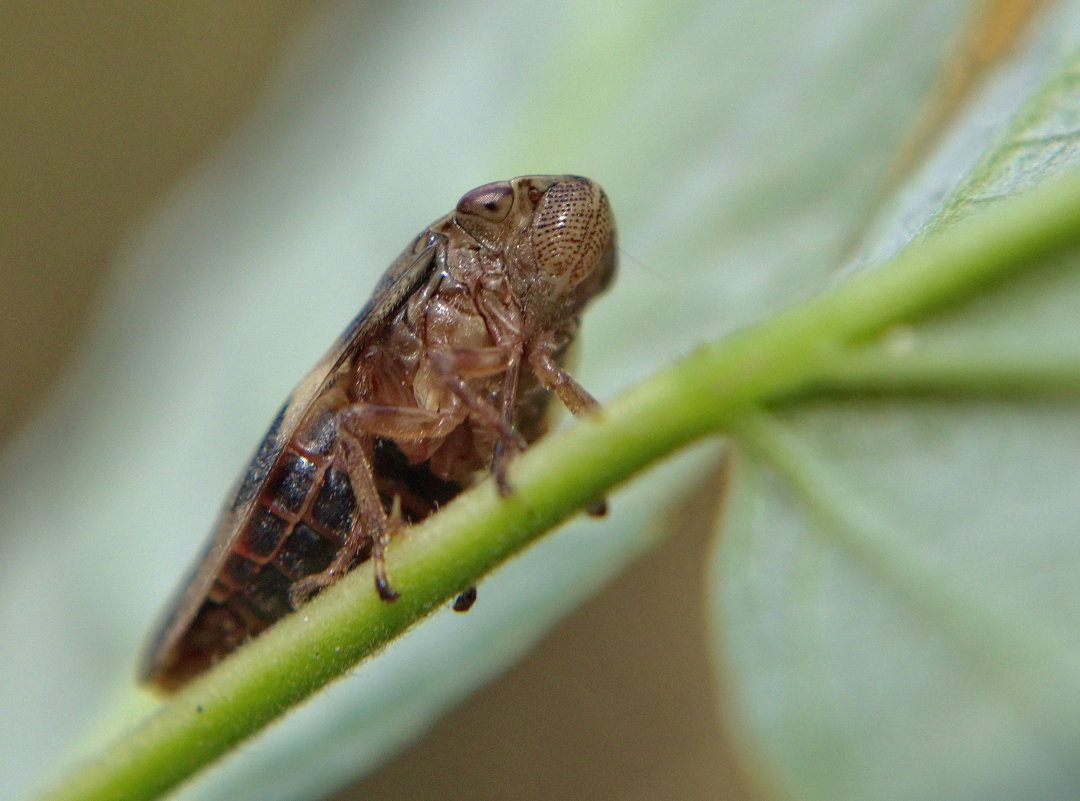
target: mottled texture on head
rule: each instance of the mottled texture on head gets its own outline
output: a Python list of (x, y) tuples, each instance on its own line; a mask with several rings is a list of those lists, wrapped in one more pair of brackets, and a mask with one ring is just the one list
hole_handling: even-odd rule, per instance
[(569, 176), (525, 176), (481, 186), (465, 194), (457, 205), (454, 218), (458, 225), (484, 247), (503, 252), (514, 293), (524, 302), (528, 313), (542, 319), (579, 307), (610, 283), (615, 271), (615, 232), (614, 219), (606, 196), (597, 184), (585, 178)]

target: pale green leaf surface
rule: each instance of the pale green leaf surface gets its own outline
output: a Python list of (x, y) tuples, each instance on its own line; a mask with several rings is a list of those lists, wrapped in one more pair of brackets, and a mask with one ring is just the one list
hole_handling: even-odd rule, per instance
[[(446, 211), (463, 191), (485, 181), (533, 172), (578, 172), (601, 181), (616, 205), (624, 257), (618, 286), (587, 318), (580, 379), (603, 400), (692, 348), (819, 289), (833, 272), (845, 241), (930, 85), (968, 5), (901, 0), (757, 3), (455, 4), (332, 4), (304, 32), (264, 102), (231, 140), (158, 211), (121, 257), (94, 331), (49, 405), (0, 457), (0, 497), (10, 534), (0, 544), (0, 796), (17, 797), (46, 779), (73, 744), (129, 725), (152, 704), (131, 685), (136, 655), (166, 597), (198, 549), (222, 496), (282, 399), (361, 305), (379, 273), (422, 226)], [(311, 798), (376, 763), (531, 645), (554, 620), (657, 537), (649, 524), (695, 464), (693, 455), (614, 496), (609, 520), (573, 523), (483, 583), (479, 605), (466, 618), (441, 613), (180, 794), (185, 798)]]
[[(784, 791), (805, 799), (956, 799), (1075, 798), (1080, 782), (1080, 597), (1079, 592), (1080, 416), (1074, 395), (1080, 383), (1080, 253), (1046, 264), (934, 317), (889, 332), (833, 374), (833, 388), (857, 390), (854, 395), (804, 401), (744, 425), (729, 509), (711, 567), (716, 649), (734, 726), (759, 769)], [(997, 120), (992, 144), (958, 182), (956, 151), (932, 160), (878, 244), (868, 243), (867, 252), (888, 252), (914, 233), (938, 230), (1076, 164), (1079, 97), (1075, 48), (1076, 9), (1061, 6), (950, 132), (954, 142), (985, 139), (987, 119)], [(1036, 63), (1056, 63), (1032, 93)]]
[[(1042, 404), (1036, 428), (1027, 410), (1004, 404), (967, 405), (926, 401), (907, 405), (859, 403), (813, 408), (771, 436), (769, 458), (787, 462), (779, 473), (750, 456), (739, 464), (740, 474), (715, 580), (724, 598), (720, 646), (740, 715), (750, 719), (745, 733), (768, 776), (800, 798), (1066, 798), (1078, 783), (1075, 725), (1080, 699), (1074, 631), (1080, 608), (1073, 585), (1077, 557), (1074, 491), (1080, 430), (1074, 410)], [(1057, 443), (1048, 451), (1030, 449), (1028, 439), (1040, 433)], [(993, 425), (993, 448), (974, 448)]]

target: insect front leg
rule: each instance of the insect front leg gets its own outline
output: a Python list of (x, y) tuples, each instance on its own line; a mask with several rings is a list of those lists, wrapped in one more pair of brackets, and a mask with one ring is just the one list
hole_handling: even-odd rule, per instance
[(544, 387), (555, 394), (566, 407), (576, 418), (600, 409), (599, 402), (559, 365), (555, 357), (556, 348), (553, 337), (545, 336), (534, 342), (527, 355), (527, 360), (534, 374)]
[[(507, 471), (509, 460), (518, 449), (518, 441), (505, 439), (501, 437), (495, 443), (493, 452), (492, 469), (500, 496), (506, 497), (510, 495), (511, 489), (507, 476)], [(501, 416), (507, 427), (512, 427), (520, 370), (520, 364), (516, 362), (513, 366), (505, 372), (502, 390)]]
[[(513, 454), (526, 447), (527, 443), (513, 425), (520, 366), (520, 349), (512, 346), (491, 346), (482, 348), (433, 351), (429, 356), (440, 380), (463, 404), (475, 420), (495, 433), (496, 439), (492, 456), (492, 469), (500, 496), (509, 496), (511, 489), (507, 477), (507, 464)], [(481, 377), (498, 373), (504, 373), (497, 407), (470, 389), (464, 377)]]
[[(526, 358), (534, 374), (544, 387), (555, 394), (571, 413), (576, 417), (581, 417), (600, 408), (599, 402), (567, 372), (559, 364), (555, 356), (556, 349), (553, 336), (548, 335), (538, 339), (530, 349)], [(585, 510), (590, 516), (601, 517), (607, 514), (607, 503), (605, 498), (599, 498), (587, 506)]]
[(416, 442), (427, 440), (440, 440), (451, 433), (462, 422), (463, 414), (437, 411), (411, 406), (402, 406), (366, 403), (357, 403), (349, 406), (340, 415), (340, 422), (356, 436), (376, 436), (399, 441)]

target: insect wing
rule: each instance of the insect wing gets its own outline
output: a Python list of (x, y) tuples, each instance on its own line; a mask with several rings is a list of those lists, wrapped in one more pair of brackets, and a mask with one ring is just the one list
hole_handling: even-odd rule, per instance
[(415, 240), (412, 246), (402, 253), (381, 277), (373, 292), (372, 296), (343, 333), (338, 342), (324, 358), (324, 363), (337, 353), (337, 358), (330, 370), (340, 365), (343, 358), (356, 349), (389, 320), (400, 305), (434, 272), (444, 267), (446, 259), (447, 238), (431, 230), (445, 221), (440, 219)]
[(371, 338), (386, 324), (409, 295), (418, 288), (445, 259), (446, 238), (429, 230), (424, 232), (386, 271), (377, 285), (371, 298), (327, 353), (302, 381), (279, 412), (219, 516), (206, 549), (193, 569), (153, 641), (140, 671), (142, 680), (149, 681), (168, 668), (173, 652), (187, 632), (220, 573), (284, 449), (309, 410), (330, 384), (341, 365), (352, 356), (362, 351)]

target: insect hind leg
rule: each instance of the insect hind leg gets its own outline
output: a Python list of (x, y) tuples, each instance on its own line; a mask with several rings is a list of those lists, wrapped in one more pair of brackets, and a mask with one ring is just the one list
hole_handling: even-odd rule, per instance
[(385, 564), (385, 549), (393, 533), (401, 525), (400, 504), (396, 504), (397, 514), (387, 515), (379, 496), (369, 462), (359, 439), (344, 426), (339, 426), (332, 459), (349, 476), (356, 501), (348, 537), (331, 562), (323, 571), (305, 577), (294, 584), (290, 591), (290, 601), (294, 608), (337, 580), (348, 571), (357, 555), (370, 539), (372, 546), (371, 556), (375, 575), (376, 590), (383, 601), (395, 601), (399, 596), (390, 583)]

